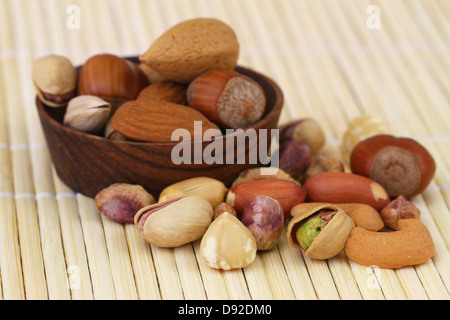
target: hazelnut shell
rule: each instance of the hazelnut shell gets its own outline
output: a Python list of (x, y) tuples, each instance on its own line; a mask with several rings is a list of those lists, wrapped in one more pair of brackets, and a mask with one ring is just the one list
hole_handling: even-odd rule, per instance
[(382, 185), (391, 197), (402, 195), (408, 198), (421, 193), (430, 183), (435, 173), (436, 167), (435, 161), (431, 155), (423, 146), (413, 139), (384, 134), (382, 135), (376, 135), (359, 142), (354, 148), (350, 157), (350, 165), (352, 172), (372, 179)]

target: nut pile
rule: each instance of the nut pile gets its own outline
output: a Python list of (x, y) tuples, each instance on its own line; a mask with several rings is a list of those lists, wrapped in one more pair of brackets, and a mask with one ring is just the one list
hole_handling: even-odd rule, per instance
[[(422, 192), (430, 183), (435, 173), (436, 166), (432, 156), (422, 145), (412, 139), (390, 135), (386, 126), (375, 118), (366, 116), (354, 119), (343, 136), (342, 146), (350, 169), (340, 160), (320, 153), (325, 143), (325, 136), (318, 122), (311, 118), (298, 119), (280, 127), (279, 169), (263, 174), (261, 168), (248, 169), (240, 173), (230, 186), (210, 177), (198, 177), (178, 182), (167, 187), (156, 197), (137, 185), (116, 183), (99, 192), (94, 199), (99, 212), (118, 223), (133, 223), (147, 243), (161, 247), (176, 247), (199, 240), (201, 257), (209, 267), (226, 270), (245, 267), (252, 263), (258, 251), (270, 250), (276, 247), (281, 236), (286, 236), (289, 244), (312, 259), (330, 259), (343, 250), (349, 258), (363, 265), (376, 265), (382, 268), (396, 268), (423, 263), (432, 257), (435, 249), (431, 235), (420, 219), (420, 210), (408, 199)], [(78, 130), (112, 139), (152, 142), (169, 142), (173, 129), (184, 128), (191, 132), (194, 120), (203, 122), (202, 129), (246, 128), (262, 118), (265, 110), (266, 98), (259, 84), (234, 70), (239, 56), (239, 44), (233, 30), (223, 22), (213, 19), (193, 19), (178, 24), (161, 35), (140, 58), (137, 63), (109, 54), (101, 54), (91, 57), (78, 72), (67, 58), (53, 55), (38, 59), (33, 70), (33, 79), (40, 100), (49, 107), (66, 107), (64, 124)]]
[[(191, 178), (169, 186), (161, 192), (157, 204), (146, 205), (142, 202), (142, 209), (137, 210), (133, 221), (145, 240), (154, 245), (165, 247), (174, 247), (198, 240), (200, 244), (200, 256), (209, 267), (226, 270), (236, 268), (243, 268), (253, 262), (258, 251), (270, 250), (276, 247), (281, 236), (285, 236), (292, 247), (302, 251), (306, 257), (320, 260), (332, 258), (344, 250), (349, 258), (360, 264), (368, 266), (376, 265), (381, 268), (399, 268), (426, 262), (433, 256), (435, 249), (431, 235), (427, 228), (420, 220), (420, 211), (409, 199), (408, 188), (403, 189), (405, 194), (389, 194), (383, 180), (378, 182), (369, 176), (345, 171), (343, 162), (317, 154), (325, 143), (321, 129), (311, 118), (291, 123), (297, 127), (302, 123), (314, 124), (315, 130), (306, 131), (303, 135), (287, 135), (284, 141), (304, 143), (307, 150), (306, 155), (297, 156), (294, 160), (303, 161), (307, 158), (306, 165), (300, 170), (294, 170), (296, 178), (282, 169), (275, 170), (269, 174), (263, 174), (262, 168), (247, 169), (240, 173), (229, 187), (216, 179), (205, 177)], [(96, 203), (116, 202), (117, 197), (126, 202), (123, 192), (109, 192), (114, 185), (100, 192), (96, 197)], [(390, 141), (397, 143), (397, 139), (386, 139), (386, 135), (375, 134), (355, 144), (354, 149), (374, 138), (382, 138), (386, 148), (391, 148)], [(415, 152), (426, 150), (415, 142), (408, 151), (416, 157)], [(100, 212), (117, 221), (120, 217), (97, 206)], [(138, 198), (132, 194), (139, 189), (130, 185), (129, 200)], [(317, 146), (313, 156), (307, 143)], [(431, 164), (422, 168), (428, 170), (435, 170)], [(398, 165), (395, 155), (390, 166)], [(317, 137), (322, 141), (314, 145)], [(370, 152), (366, 161), (373, 158)], [(413, 170), (404, 172), (409, 176)], [(130, 214), (124, 209), (123, 215)]]
[(141, 55), (137, 62), (106, 53), (94, 55), (88, 59), (78, 72), (69, 59), (63, 56), (51, 55), (39, 59), (34, 63), (33, 78), (40, 100), (49, 107), (67, 107), (63, 124), (78, 130), (116, 140), (126, 140), (163, 143), (171, 141), (172, 132), (177, 129), (186, 129), (193, 135), (194, 121), (201, 121), (203, 133), (209, 129), (216, 129), (219, 135), (226, 129), (247, 128), (261, 119), (266, 109), (266, 96), (259, 83), (235, 70), (239, 55), (239, 43), (233, 28), (219, 20), (207, 18), (198, 18), (182, 22), (169, 29), (153, 42), (146, 52)]

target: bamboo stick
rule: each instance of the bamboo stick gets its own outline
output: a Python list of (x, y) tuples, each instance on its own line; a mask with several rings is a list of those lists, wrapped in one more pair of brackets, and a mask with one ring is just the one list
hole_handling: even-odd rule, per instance
[(89, 268), (93, 290), (94, 299), (99, 300), (107, 300), (116, 299), (117, 297), (115, 290), (113, 277), (103, 228), (101, 218), (95, 207), (93, 199), (87, 197), (77, 193), (79, 212), (82, 227), (85, 246), (89, 264)]
[(210, 268), (206, 264), (202, 259), (200, 253), (200, 240), (193, 241), (193, 246), (198, 265), (203, 282), (203, 284), (207, 299), (216, 300), (226, 300), (230, 299), (228, 291), (225, 280), (223, 275), (223, 271)]
[(125, 228), (126, 237), (131, 259), (136, 286), (140, 301), (141, 300), (161, 300), (161, 295), (158, 286), (158, 281), (152, 257), (152, 252), (147, 244), (138, 233), (138, 232), (134, 225), (126, 223)]
[(78, 208), (77, 195), (61, 181), (53, 168), (53, 177), (58, 205), (60, 222), (67, 268), (68, 278), (68, 284), (71, 291), (71, 298), (74, 300), (90, 300), (94, 299), (93, 291), (85, 246), (83, 239), (83, 232)]
[[(108, 255), (110, 262), (112, 276), (117, 299), (122, 300), (137, 300), (138, 297), (131, 264), (130, 257), (126, 241), (125, 233), (123, 225), (115, 222), (101, 214), (101, 218), (105, 235), (105, 239), (108, 251)], [(95, 215), (95, 212), (90, 213)]]

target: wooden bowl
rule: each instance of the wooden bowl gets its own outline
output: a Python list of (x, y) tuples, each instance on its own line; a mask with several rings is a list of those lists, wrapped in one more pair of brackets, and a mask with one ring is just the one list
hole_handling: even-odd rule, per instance
[[(94, 197), (102, 189), (114, 183), (122, 182), (142, 185), (149, 192), (156, 197), (167, 186), (178, 181), (199, 176), (206, 176), (219, 179), (229, 186), (239, 173), (245, 169), (263, 165), (258, 157), (257, 163), (250, 163), (248, 154), (262, 143), (259, 139), (255, 142), (245, 143), (245, 163), (237, 163), (236, 158), (244, 156), (238, 152), (244, 150), (235, 146), (233, 164), (216, 164), (207, 164), (203, 162), (199, 164), (174, 164), (171, 159), (172, 149), (180, 142), (160, 143), (153, 143), (110, 140), (99, 136), (89, 134), (72, 129), (62, 124), (65, 108), (53, 108), (43, 105), (36, 96), (36, 105), (53, 164), (60, 179), (73, 190), (89, 197)], [(270, 144), (270, 129), (276, 129), (284, 100), (282, 92), (278, 85), (273, 81), (265, 76), (249, 69), (237, 66), (236, 70), (256, 80), (262, 87), (265, 93), (267, 102), (265, 114), (261, 120), (250, 127), (258, 132), (259, 129), (267, 129), (268, 141), (264, 141), (264, 146)], [(231, 134), (224, 135), (224, 146), (228, 138), (235, 138), (246, 133), (249, 128)], [(211, 142), (202, 142), (202, 151), (207, 145)]]

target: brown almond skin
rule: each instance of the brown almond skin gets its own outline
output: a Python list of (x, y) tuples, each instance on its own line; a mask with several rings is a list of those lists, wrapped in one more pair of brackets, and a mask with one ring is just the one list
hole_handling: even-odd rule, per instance
[(177, 82), (188, 84), (197, 76), (209, 70), (216, 69), (227, 69), (232, 70), (236, 67), (239, 54), (239, 43), (236, 35), (233, 29), (225, 23), (217, 19), (209, 18), (196, 18), (180, 22), (167, 30), (151, 44), (148, 49), (139, 59), (158, 73), (168, 79)]
[(391, 197), (402, 195), (409, 198), (421, 193), (429, 184), (434, 176), (436, 168), (435, 162), (431, 154), (420, 144), (416, 141), (410, 138), (397, 137), (385, 134), (380, 134), (366, 139), (358, 143), (353, 149), (350, 156), (350, 165), (352, 172), (373, 179), (382, 185)]
[(373, 232), (357, 226), (350, 234), (345, 247), (345, 252), (348, 257), (359, 264), (367, 266), (377, 266), (380, 268), (398, 268), (420, 264), (429, 260), (433, 255), (435, 251), (435, 247), (429, 231), (423, 223), (415, 219), (404, 219), (399, 221), (399, 227), (398, 231), (388, 232)]
[(306, 202), (350, 203), (364, 203), (373, 207), (378, 211), (382, 210), (390, 201), (388, 194), (380, 184), (366, 177), (350, 173), (342, 172), (323, 172), (315, 175), (306, 180), (303, 186), (307, 194), (306, 198)]
[(162, 101), (184, 105), (187, 105), (187, 98), (186, 93), (187, 89), (187, 85), (182, 84), (174, 82), (169, 80), (159, 82), (151, 84), (141, 90), (136, 99), (138, 101), (143, 103), (150, 102), (158, 101)]
[(167, 143), (171, 141), (172, 133), (178, 129), (185, 129), (189, 131), (191, 139), (195, 139), (194, 128), (194, 121), (202, 121), (202, 138), (204, 132), (209, 129), (217, 129), (220, 134), (220, 129), (203, 115), (197, 111), (189, 107), (173, 103), (158, 101), (150, 103), (141, 103), (133, 100), (125, 103), (114, 113), (112, 120), (112, 125), (114, 129), (130, 139), (139, 141)]

